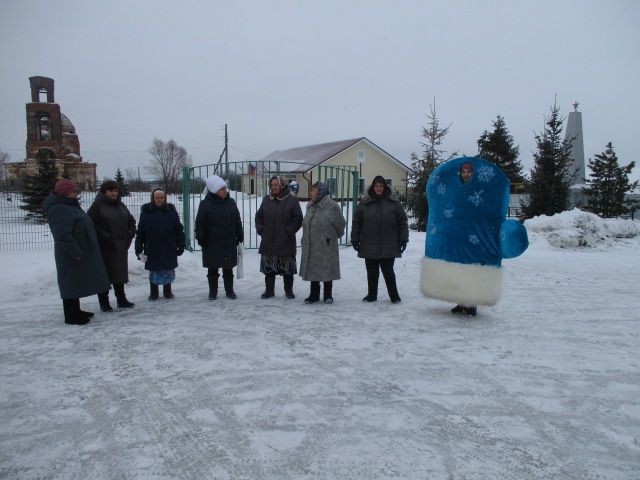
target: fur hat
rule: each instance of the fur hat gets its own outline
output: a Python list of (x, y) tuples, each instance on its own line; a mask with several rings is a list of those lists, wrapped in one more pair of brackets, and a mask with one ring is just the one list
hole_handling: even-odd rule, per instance
[(55, 195), (65, 196), (69, 193), (74, 191), (79, 193), (79, 188), (73, 181), (66, 179), (61, 179), (55, 184), (54, 191)]
[(222, 188), (227, 187), (227, 183), (222, 178), (217, 175), (210, 175), (206, 180), (206, 185), (208, 190), (212, 193), (216, 193)]
[(101, 184), (100, 188), (100, 192), (104, 194), (106, 192), (109, 190), (118, 189), (118, 185), (116, 181), (112, 180), (106, 180)]

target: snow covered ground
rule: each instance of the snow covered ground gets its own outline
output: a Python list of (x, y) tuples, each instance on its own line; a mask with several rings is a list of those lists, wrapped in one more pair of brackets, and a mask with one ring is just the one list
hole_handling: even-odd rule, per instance
[[(383, 292), (376, 304), (362, 304), (366, 288), (364, 265), (351, 249), (341, 249), (343, 278), (334, 285), (334, 305), (304, 305), (309, 285), (296, 279), (296, 300), (285, 300), (279, 279), (274, 299), (260, 300), (263, 282), (256, 250), (247, 252), (244, 279), (236, 281), (238, 300), (207, 301), (206, 277), (197, 253), (182, 256), (173, 300), (148, 301), (146, 272), (131, 255), (128, 294), (136, 308), (102, 315), (95, 297), (83, 300), (82, 307), (98, 312), (89, 326), (65, 326), (57, 288), (52, 251), (1, 252), (3, 279), (0, 295), (0, 478), (15, 479), (176, 479), (618, 479), (640, 479), (640, 237), (610, 239), (592, 247), (554, 248), (552, 230), (530, 225), (532, 246), (522, 257), (505, 262), (505, 288), (499, 305), (481, 309), (475, 319), (451, 315), (449, 304), (423, 298), (417, 284), (425, 234), (412, 232), (409, 249), (396, 264), (402, 303), (393, 306)], [(556, 228), (568, 239), (569, 219)]]

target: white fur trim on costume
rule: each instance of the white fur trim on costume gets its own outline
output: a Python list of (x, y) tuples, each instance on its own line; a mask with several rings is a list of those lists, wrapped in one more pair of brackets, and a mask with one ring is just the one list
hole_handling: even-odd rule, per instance
[(421, 272), (421, 289), (425, 296), (469, 306), (474, 305), (495, 305), (500, 297), (502, 285), (502, 269), (497, 267), (456, 263), (424, 257), (423, 256)]

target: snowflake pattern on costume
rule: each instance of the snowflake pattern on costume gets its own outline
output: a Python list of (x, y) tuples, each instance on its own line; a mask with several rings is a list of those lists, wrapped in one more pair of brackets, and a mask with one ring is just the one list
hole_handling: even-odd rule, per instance
[(478, 181), (482, 183), (489, 183), (496, 175), (496, 174), (493, 168), (489, 166), (482, 166), (482, 167), (478, 169)]
[(469, 242), (473, 244), (473, 245), (477, 245), (479, 243), (479, 239), (477, 235), (473, 234), (470, 234), (468, 237)]
[(437, 228), (434, 224), (430, 230), (430, 235), (435, 235), (437, 232)]
[(443, 195), (445, 195), (446, 191), (446, 185), (441, 183), (439, 185), (438, 183), (437, 190), (438, 194)]
[(444, 216), (447, 218), (452, 218), (453, 216), (454, 209), (445, 209), (444, 212)]
[(474, 204), (475, 208), (476, 207), (480, 206), (478, 205), (483, 202), (482, 193), (483, 195), (483, 190), (478, 191), (475, 191), (474, 194), (468, 197), (468, 201), (469, 201)]
[(431, 181), (435, 184), (439, 182), (439, 179), (440, 177), (437, 173), (436, 175), (432, 175), (430, 178), (430, 182)]

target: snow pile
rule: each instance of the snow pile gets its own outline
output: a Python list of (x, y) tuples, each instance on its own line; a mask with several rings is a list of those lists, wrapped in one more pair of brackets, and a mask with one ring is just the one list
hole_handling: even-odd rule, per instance
[(526, 221), (525, 225), (529, 233), (541, 234), (546, 238), (550, 245), (561, 248), (585, 246), (590, 247), (611, 245), (616, 238), (630, 238), (640, 235), (640, 224), (631, 220), (615, 219), (603, 219), (593, 213), (582, 211), (578, 209), (574, 209), (551, 216), (542, 215)]

